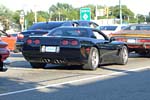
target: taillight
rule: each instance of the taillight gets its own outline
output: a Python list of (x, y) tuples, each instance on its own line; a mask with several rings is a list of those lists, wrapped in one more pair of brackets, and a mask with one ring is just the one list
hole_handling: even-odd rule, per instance
[(33, 41), (35, 45), (36, 44), (40, 44), (40, 40), (37, 39)]
[(24, 37), (24, 35), (20, 33), (17, 35), (18, 40), (19, 39), (23, 39)]
[(67, 40), (65, 39), (61, 41), (61, 45), (65, 46), (69, 45), (74, 46), (76, 46), (80, 43), (76, 40), (68, 40), (70, 39)]
[(142, 43), (146, 42), (150, 42), (150, 39), (138, 39), (137, 42), (142, 42)]
[(27, 39), (26, 42), (27, 44), (31, 44), (32, 42), (32, 40), (31, 39)]
[(31, 43), (38, 45), (36, 44), (40, 44), (40, 40), (36, 39), (37, 40), (27, 39), (26, 42), (28, 44), (33, 44)]
[(69, 41), (67, 40), (62, 40), (61, 43), (63, 45), (69, 45)]
[(71, 45), (76, 46), (74, 45), (78, 45), (78, 41), (76, 40), (72, 40), (71, 43)]

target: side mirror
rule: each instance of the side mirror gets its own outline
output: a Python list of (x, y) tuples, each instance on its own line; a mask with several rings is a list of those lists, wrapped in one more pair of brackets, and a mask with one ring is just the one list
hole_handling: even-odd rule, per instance
[(96, 36), (92, 35), (91, 38), (96, 38)]
[(110, 38), (110, 42), (115, 41), (115, 39), (116, 38), (112, 37)]

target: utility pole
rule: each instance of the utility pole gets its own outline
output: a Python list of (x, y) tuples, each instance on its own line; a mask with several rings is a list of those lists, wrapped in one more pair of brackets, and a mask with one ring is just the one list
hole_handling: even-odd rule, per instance
[(19, 19), (21, 26), (21, 31), (25, 30), (24, 29), (24, 18), (25, 14), (24, 16), (24, 10), (22, 10), (20, 14), (20, 21)]
[(97, 7), (98, 5), (96, 3), (95, 15), (96, 15), (95, 20), (99, 19), (96, 17), (98, 17), (97, 12)]
[(120, 14), (120, 24), (122, 24), (122, 7), (121, 0), (119, 0), (119, 4)]
[(34, 8), (34, 23), (37, 23), (37, 5), (35, 3)]

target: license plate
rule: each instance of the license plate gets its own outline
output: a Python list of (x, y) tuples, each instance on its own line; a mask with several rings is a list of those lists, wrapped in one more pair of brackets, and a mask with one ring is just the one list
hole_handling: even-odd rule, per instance
[(59, 46), (42, 46), (41, 48), (41, 52), (57, 52), (58, 53), (60, 49)]
[(136, 43), (135, 39), (128, 39), (127, 42), (130, 43)]

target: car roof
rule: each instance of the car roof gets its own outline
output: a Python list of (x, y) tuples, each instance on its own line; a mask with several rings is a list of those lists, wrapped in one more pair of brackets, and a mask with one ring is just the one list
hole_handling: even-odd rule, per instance
[(52, 21), (48, 22), (40, 22), (34, 23), (30, 28), (29, 26), (28, 30), (34, 30), (37, 29), (35, 30), (39, 29), (42, 30), (40, 29), (49, 30), (57, 27), (64, 26), (72, 26), (72, 24), (68, 21)]

